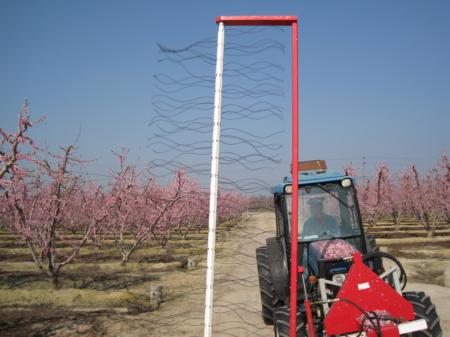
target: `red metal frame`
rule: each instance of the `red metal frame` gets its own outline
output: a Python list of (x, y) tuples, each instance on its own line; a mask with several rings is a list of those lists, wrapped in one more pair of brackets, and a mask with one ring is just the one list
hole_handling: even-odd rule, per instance
[(298, 21), (297, 16), (217, 16), (216, 19), (216, 24), (221, 22), (225, 25), (232, 26), (288, 26)]
[[(298, 273), (303, 271), (302, 266), (298, 266), (298, 156), (298, 147), (299, 141), (298, 130), (299, 115), (298, 104), (299, 100), (298, 79), (298, 20), (297, 16), (219, 16), (215, 19), (217, 24), (221, 22), (225, 25), (232, 26), (291, 26), (292, 30), (292, 193), (291, 246), (290, 301), (290, 337), (296, 337), (297, 292)], [(312, 315), (308, 315), (307, 321), (309, 337), (315, 337)], [(305, 306), (310, 309), (310, 303), (305, 299)]]

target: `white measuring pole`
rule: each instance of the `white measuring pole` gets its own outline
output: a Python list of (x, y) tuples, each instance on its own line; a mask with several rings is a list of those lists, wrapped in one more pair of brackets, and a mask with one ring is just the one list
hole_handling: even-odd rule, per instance
[(217, 44), (216, 74), (215, 81), (214, 115), (212, 145), (211, 172), (209, 208), (209, 223), (208, 244), (207, 261), (206, 282), (204, 326), (204, 337), (211, 337), (212, 331), (213, 301), (214, 267), (217, 212), (218, 187), (219, 165), (220, 126), (221, 118), (222, 85), (224, 56), (224, 25), (221, 21), (219, 25)]

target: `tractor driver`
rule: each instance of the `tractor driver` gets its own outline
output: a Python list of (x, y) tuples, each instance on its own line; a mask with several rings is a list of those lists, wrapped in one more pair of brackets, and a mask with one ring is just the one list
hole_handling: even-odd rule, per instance
[(305, 222), (303, 228), (303, 237), (313, 236), (330, 235), (340, 235), (340, 227), (334, 217), (328, 215), (323, 212), (323, 204), (324, 198), (314, 198), (307, 201), (310, 208), (311, 215)]

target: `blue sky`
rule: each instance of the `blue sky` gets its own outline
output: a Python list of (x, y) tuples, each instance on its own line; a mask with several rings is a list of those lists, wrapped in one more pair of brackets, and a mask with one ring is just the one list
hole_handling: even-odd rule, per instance
[[(0, 126), (11, 130), (25, 95), (30, 98), (32, 114), (36, 117), (45, 115), (47, 120), (32, 132), (40, 144), (70, 144), (81, 131), (78, 143), (84, 158), (98, 158), (90, 167), (91, 172), (103, 172), (115, 163), (109, 150), (124, 147), (131, 149), (131, 160), (144, 164), (153, 156), (148, 147), (149, 129), (147, 125), (152, 117), (152, 97), (155, 93), (154, 74), (161, 70), (156, 42), (179, 47), (206, 37), (215, 37), (217, 29), (213, 18), (218, 15), (298, 15), (300, 20), (300, 156), (305, 159), (323, 158), (339, 170), (351, 160), (356, 167), (361, 167), (362, 157), (367, 157), (367, 170), (371, 170), (376, 163), (383, 160), (399, 171), (413, 161), (422, 169), (433, 167), (442, 151), (450, 150), (450, 1), (250, 1), (237, 0), (217, 1), (86, 1), (0, 1)], [(282, 62), (289, 67), (286, 57)], [(271, 180), (268, 174), (262, 178)]]

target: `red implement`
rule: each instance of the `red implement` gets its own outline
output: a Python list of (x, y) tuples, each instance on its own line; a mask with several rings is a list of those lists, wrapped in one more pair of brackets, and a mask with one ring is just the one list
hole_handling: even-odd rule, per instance
[[(390, 318), (402, 322), (414, 320), (415, 316), (413, 306), (390, 286), (363, 263), (360, 253), (353, 254), (353, 264), (342, 287), (339, 292), (336, 298), (342, 300), (333, 304), (324, 321), (325, 329), (328, 336), (333, 335), (345, 334), (360, 331), (361, 327), (361, 318), (363, 314), (360, 309), (366, 312), (375, 311), (373, 312), (382, 311), (389, 313)], [(399, 333), (396, 325), (388, 325), (382, 327), (383, 336), (398, 337)], [(368, 332), (368, 336), (376, 336), (371, 328)]]

